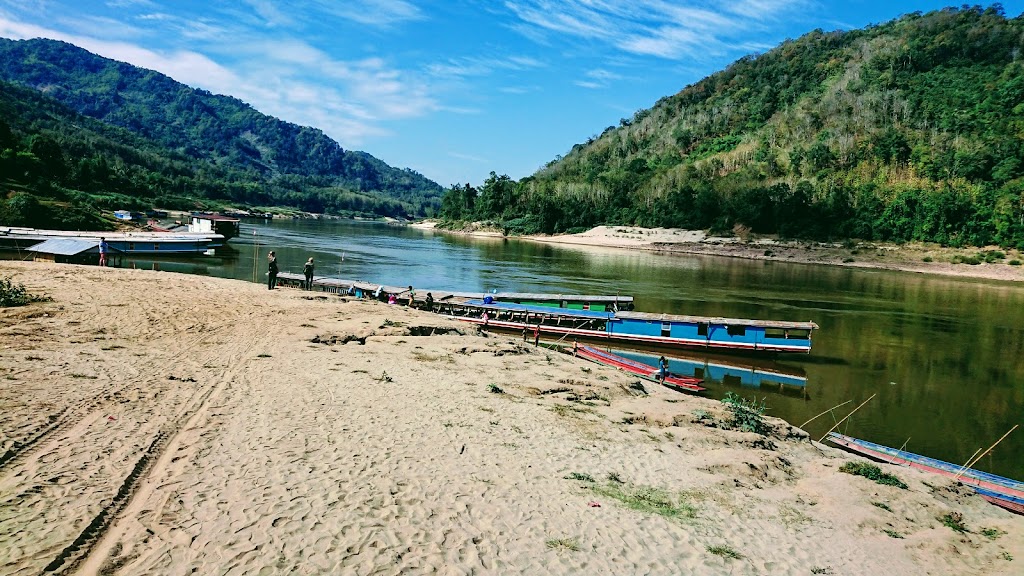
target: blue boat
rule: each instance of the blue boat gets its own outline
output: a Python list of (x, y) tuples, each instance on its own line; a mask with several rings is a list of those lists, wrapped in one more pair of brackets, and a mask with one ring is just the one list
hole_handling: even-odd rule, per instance
[(439, 309), (463, 321), (509, 330), (540, 330), (545, 337), (571, 337), (601, 342), (619, 342), (646, 347), (679, 348), (762, 354), (791, 353), (809, 353), (811, 348), (811, 332), (819, 327), (814, 322), (792, 322), (715, 317), (686, 316), (615, 310), (580, 310), (475, 299), (453, 300), (438, 302)]
[[(759, 359), (749, 358), (745, 359), (713, 356), (703, 354), (675, 351), (665, 355), (670, 372), (728, 386), (737, 386), (769, 391), (797, 397), (806, 397), (807, 376), (798, 368), (780, 364), (769, 358)], [(615, 354), (643, 363), (656, 369), (658, 362), (658, 356), (631, 350), (617, 350)]]
[[(819, 327), (813, 322), (797, 322), (657, 314), (632, 311), (634, 298), (626, 295), (604, 296), (559, 294), (455, 292), (417, 287), (415, 297), (418, 305), (431, 292), (434, 302), (432, 311), (452, 316), (458, 320), (497, 329), (528, 333), (539, 329), (542, 338), (563, 339), (569, 337), (601, 343), (617, 342), (645, 348), (688, 349), (756, 354), (809, 353), (811, 348), (811, 333)], [(395, 294), (400, 300), (407, 297), (407, 287), (338, 279), (314, 278), (313, 289), (362, 296)], [(300, 274), (280, 273), (278, 279), (279, 284), (300, 286), (305, 280)]]

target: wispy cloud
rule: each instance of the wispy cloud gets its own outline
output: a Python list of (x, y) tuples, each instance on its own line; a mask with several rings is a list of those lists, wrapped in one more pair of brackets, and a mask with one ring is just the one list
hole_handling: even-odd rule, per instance
[(607, 88), (613, 82), (622, 79), (622, 75), (603, 69), (596, 69), (585, 72), (586, 80), (578, 80), (574, 83), (578, 86), (589, 89), (600, 89)]
[(457, 159), (469, 161), (479, 163), (489, 163), (492, 162), (488, 159), (480, 157), (462, 153), (450, 151), (448, 153), (449, 156)]
[(512, 26), (535, 40), (542, 35), (559, 34), (601, 43), (631, 54), (660, 57), (666, 59), (701, 58), (743, 48), (744, 36), (754, 30), (763, 28), (765, 23), (779, 18), (806, 4), (811, 0), (758, 0), (718, 1), (685, 5), (665, 0), (506, 0), (505, 5), (519, 21)]
[(406, 21), (421, 20), (427, 16), (415, 5), (405, 0), (314, 0), (309, 3), (322, 12), (364, 24), (376, 26), (387, 26)]
[(473, 57), (453, 58), (446, 61), (432, 64), (427, 67), (428, 72), (435, 76), (454, 77), (486, 76), (497, 70), (506, 70), (519, 71), (543, 67), (544, 63), (531, 57), (523, 56), (510, 56), (508, 57)]

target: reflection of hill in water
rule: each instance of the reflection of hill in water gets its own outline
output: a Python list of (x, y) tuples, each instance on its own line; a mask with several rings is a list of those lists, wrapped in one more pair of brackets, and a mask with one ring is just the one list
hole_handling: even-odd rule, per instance
[[(799, 367), (785, 365), (768, 359), (753, 359), (673, 353), (665, 356), (671, 373), (682, 376), (690, 376), (704, 379), (708, 383), (733, 387), (752, 388), (788, 396), (805, 397), (807, 380), (805, 372)], [(630, 350), (615, 350), (614, 353), (651, 366), (653, 370), (657, 369), (659, 356)]]

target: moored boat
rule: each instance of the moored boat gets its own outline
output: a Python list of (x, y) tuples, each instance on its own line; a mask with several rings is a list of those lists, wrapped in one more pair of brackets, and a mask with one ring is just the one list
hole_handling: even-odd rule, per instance
[(881, 462), (911, 467), (949, 477), (973, 488), (988, 501), (1011, 511), (1024, 514), (1024, 482), (1011, 479), (924, 456), (836, 433), (831, 431), (828, 436), (829, 441), (849, 450)]
[[(429, 291), (433, 297), (433, 311), (451, 316), (457, 320), (515, 332), (540, 330), (543, 337), (569, 337), (603, 344), (614, 342), (647, 348), (692, 349), (759, 354), (809, 353), (811, 348), (811, 332), (819, 327), (813, 322), (796, 322), (658, 314), (631, 311), (634, 299), (630, 296), (600, 296), (515, 293), (472, 293), (416, 288), (416, 300), (421, 303)], [(347, 292), (358, 297), (369, 296), (377, 293), (394, 294), (401, 300), (407, 293), (407, 288), (340, 279), (314, 278), (313, 289), (334, 292)], [(282, 273), (278, 277), (279, 284), (300, 286), (304, 281), (302, 274)]]
[(575, 351), (577, 356), (605, 365), (614, 367), (649, 380), (658, 382), (668, 387), (687, 392), (700, 392), (706, 389), (700, 385), (701, 380), (696, 378), (680, 376), (670, 373), (663, 378), (659, 377), (659, 371), (646, 364), (632, 360), (628, 358), (587, 346), (578, 346)]

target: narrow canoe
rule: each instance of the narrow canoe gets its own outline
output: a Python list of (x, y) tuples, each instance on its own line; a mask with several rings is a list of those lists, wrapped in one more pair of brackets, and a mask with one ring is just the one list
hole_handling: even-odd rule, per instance
[(1024, 482), (972, 469), (964, 470), (962, 466), (870, 442), (831, 432), (827, 440), (852, 451), (882, 462), (911, 467), (953, 478), (964, 484), (972, 487), (984, 498), (992, 503), (1012, 511), (1024, 514)]
[(706, 389), (698, 384), (703, 381), (697, 378), (668, 375), (663, 381), (657, 377), (659, 371), (646, 364), (588, 346), (579, 346), (576, 352), (577, 356), (605, 365), (614, 367), (649, 380), (653, 380), (675, 389), (688, 392), (700, 392)]

